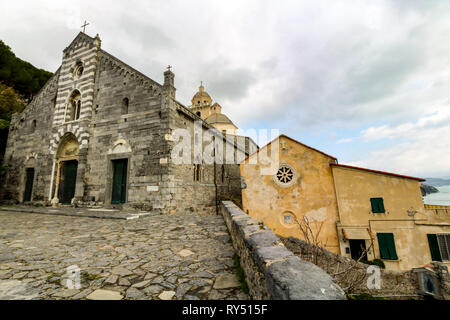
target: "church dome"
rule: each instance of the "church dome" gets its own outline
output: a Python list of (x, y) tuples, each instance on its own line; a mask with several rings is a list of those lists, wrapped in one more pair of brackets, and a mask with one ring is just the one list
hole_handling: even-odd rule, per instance
[(203, 85), (200, 85), (199, 90), (193, 97), (191, 101), (192, 102), (192, 106), (196, 106), (211, 105), (212, 101), (212, 100), (210, 96), (204, 89)]
[(215, 124), (219, 123), (226, 124), (231, 124), (235, 125), (233, 123), (225, 114), (214, 113), (204, 120), (210, 124)]

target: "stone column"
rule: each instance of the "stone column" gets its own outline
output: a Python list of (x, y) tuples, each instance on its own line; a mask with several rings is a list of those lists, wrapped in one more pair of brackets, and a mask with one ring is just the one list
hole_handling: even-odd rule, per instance
[(60, 181), (61, 163), (60, 161), (57, 161), (57, 168), (56, 181), (54, 195), (51, 201), (53, 207), (55, 207), (58, 205), (59, 201), (58, 194)]
[(53, 162), (51, 176), (49, 192), (48, 198), (48, 202), (51, 202), (52, 198), (52, 194), (54, 181), (55, 175), (56, 160), (54, 157)]

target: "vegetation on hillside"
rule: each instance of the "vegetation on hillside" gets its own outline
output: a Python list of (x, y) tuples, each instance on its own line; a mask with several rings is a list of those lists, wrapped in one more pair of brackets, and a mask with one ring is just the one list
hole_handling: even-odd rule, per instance
[(4, 42), (0, 40), (0, 164), (1, 164), (5, 149), (9, 126), (12, 114), (16, 112), (21, 112), (39, 91), (52, 75), (52, 73), (35, 67), (31, 64), (16, 57), (9, 47)]
[(9, 47), (4, 42), (0, 40), (0, 82), (12, 88), (17, 92), (25, 99), (30, 102), (34, 96), (48, 80), (52, 75), (52, 73), (35, 67), (31, 64), (16, 57)]

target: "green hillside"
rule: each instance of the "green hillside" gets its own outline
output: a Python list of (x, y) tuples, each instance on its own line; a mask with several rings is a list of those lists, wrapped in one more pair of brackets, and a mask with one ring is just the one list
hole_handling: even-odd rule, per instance
[(30, 102), (52, 75), (52, 73), (35, 67), (31, 64), (16, 57), (9, 47), (4, 42), (0, 40), (0, 164), (4, 154), (11, 115), (16, 112), (21, 112), (28, 102)]

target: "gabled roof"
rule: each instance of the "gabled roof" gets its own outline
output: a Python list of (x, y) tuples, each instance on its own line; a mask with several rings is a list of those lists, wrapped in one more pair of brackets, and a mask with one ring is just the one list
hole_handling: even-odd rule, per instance
[(403, 175), (398, 174), (394, 173), (381, 171), (370, 169), (353, 166), (341, 164), (334, 163), (330, 163), (331, 166), (341, 167), (346, 168), (358, 170), (366, 171), (380, 174), (389, 175), (402, 178), (411, 179), (421, 181), (426, 181), (426, 180), (421, 178)]
[(62, 51), (65, 52), (71, 48), (74, 44), (80, 41), (86, 40), (87, 41), (94, 41), (94, 38), (91, 37), (84, 33), (80, 31), (76, 37), (75, 36), (74, 40)]
[[(323, 155), (332, 159), (337, 162), (337, 158), (333, 156), (327, 154), (317, 149), (313, 148), (294, 139), (284, 134), (282, 134), (277, 137), (262, 147), (256, 152), (252, 154), (253, 155), (257, 153), (264, 148), (271, 144), (278, 139), (282, 137), (283, 137), (294, 142), (295, 143), (299, 144), (309, 149), (319, 153)], [(245, 158), (248, 159), (251, 155)]]

